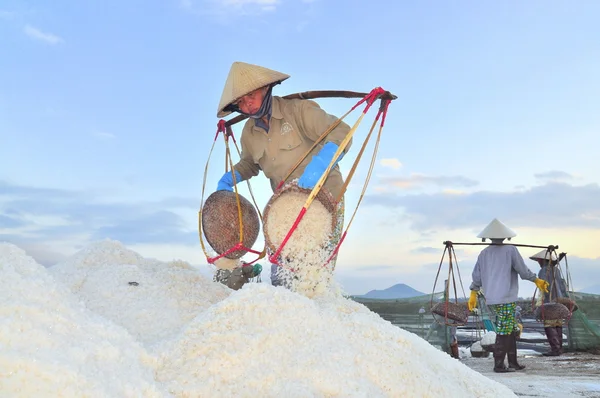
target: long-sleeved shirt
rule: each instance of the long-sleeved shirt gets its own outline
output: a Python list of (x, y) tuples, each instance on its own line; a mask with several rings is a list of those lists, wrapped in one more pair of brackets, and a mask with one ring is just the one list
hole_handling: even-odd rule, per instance
[(567, 289), (565, 281), (562, 276), (560, 270), (557, 266), (548, 264), (548, 261), (545, 261), (545, 265), (541, 266), (538, 275), (539, 278), (545, 280), (549, 283), (548, 289), (550, 293), (543, 293), (544, 295), (543, 302), (546, 303), (551, 302), (550, 298), (555, 299), (561, 297), (568, 297), (567, 293)]
[[(273, 191), (285, 177), (287, 173), (295, 164), (310, 148), (319, 137), (338, 118), (328, 114), (315, 102), (310, 100), (284, 99), (274, 95), (268, 133), (257, 125), (254, 119), (249, 119), (242, 130), (241, 143), (242, 148), (240, 161), (234, 167), (240, 174), (243, 180), (256, 176), (262, 170), (270, 180)], [(328, 135), (302, 162), (286, 181), (300, 177), (306, 166), (327, 141), (332, 141), (339, 146), (350, 131), (350, 126), (342, 121)], [(343, 180), (338, 164), (331, 171), (323, 186), (336, 198), (341, 191), (343, 184)], [(347, 152), (352, 144), (352, 139), (344, 151)]]
[(511, 245), (491, 245), (480, 252), (472, 274), (472, 282), (470, 288), (472, 290), (478, 291), (483, 288), (487, 304), (505, 304), (517, 301), (518, 297), (518, 275), (524, 280), (535, 281), (537, 277), (526, 265), (517, 248)]

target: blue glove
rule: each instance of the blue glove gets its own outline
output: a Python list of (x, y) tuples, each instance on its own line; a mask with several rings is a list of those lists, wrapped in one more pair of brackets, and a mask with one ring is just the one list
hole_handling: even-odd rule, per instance
[[(317, 155), (313, 156), (312, 160), (307, 165), (303, 173), (299, 179), (298, 184), (300, 188), (312, 189), (316, 184), (326, 170), (339, 146), (333, 142), (327, 142)], [(336, 161), (334, 166), (343, 158), (344, 154), (343, 152)]]
[[(217, 190), (218, 191), (220, 191), (224, 190), (232, 192), (233, 190), (233, 186), (235, 185), (233, 181), (233, 177), (231, 172), (226, 172), (221, 178), (218, 183)], [(236, 183), (242, 181), (242, 177), (236, 169), (235, 173), (236, 179)]]

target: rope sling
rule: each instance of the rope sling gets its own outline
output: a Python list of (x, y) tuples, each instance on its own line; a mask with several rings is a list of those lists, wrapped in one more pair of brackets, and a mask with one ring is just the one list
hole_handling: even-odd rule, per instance
[[(256, 255), (255, 259), (245, 264), (252, 264), (266, 256), (267, 248), (265, 244), (261, 250), (255, 250), (244, 246), (244, 227), (242, 219), (242, 209), (230, 146), (230, 138), (240, 158), (241, 153), (234, 135), (231, 126), (246, 119), (246, 115), (239, 115), (227, 121), (220, 119), (217, 125), (217, 130), (205, 165), (202, 188), (202, 194), (199, 215), (199, 236), (201, 246), (209, 264), (213, 264), (219, 259), (235, 251), (242, 250)], [(377, 123), (381, 119), (379, 129), (367, 175), (358, 202), (348, 223), (338, 242), (324, 265), (328, 264), (337, 254), (344, 240), (362, 201), (372, 174), (387, 113), (390, 102), (398, 97), (378, 87), (367, 93), (363, 93), (348, 91), (312, 91), (290, 94), (281, 98), (288, 99), (345, 98), (361, 98), (354, 106), (326, 129), (308, 150), (287, 173), (285, 177), (277, 186), (275, 192), (281, 189), (285, 182), (317, 145), (351, 113), (363, 103), (365, 108), (340, 145), (327, 168), (310, 193), (294, 222), (284, 239), (274, 252), (269, 257), (269, 262), (281, 266), (279, 259), (281, 252), (293, 234), (317, 195), (321, 190), (335, 164), (336, 160), (344, 152), (367, 112), (376, 101), (380, 101), (379, 110), (368, 134), (362, 145), (339, 195), (336, 199), (337, 204), (342, 199), (370, 140)], [(225, 148), (225, 172), (230, 172), (233, 179), (238, 215), (239, 242), (224, 252), (211, 257), (203, 240), (204, 233), (202, 223), (206, 186), (209, 164), (215, 145), (220, 134), (223, 136)], [(262, 225), (263, 217), (256, 202), (249, 180), (247, 180), (248, 189)]]
[[(542, 322), (549, 320), (562, 320), (568, 323), (574, 313), (576, 303), (571, 296), (570, 290), (570, 285), (571, 279), (565, 252), (559, 256), (556, 251), (557, 246), (548, 246), (544, 257), (549, 261), (553, 258), (557, 259), (554, 265), (548, 264), (548, 269), (545, 279), (549, 284), (547, 300), (544, 294), (536, 286), (532, 299), (532, 308), (535, 308), (536, 302), (539, 309), (539, 320)], [(560, 265), (560, 261), (565, 257), (566, 267), (566, 276), (564, 298), (559, 292), (559, 283), (563, 274)], [(552, 313), (548, 313), (547, 305), (554, 307)], [(563, 305), (569, 312), (562, 310)], [(536, 301), (536, 296), (539, 292), (539, 297)]]

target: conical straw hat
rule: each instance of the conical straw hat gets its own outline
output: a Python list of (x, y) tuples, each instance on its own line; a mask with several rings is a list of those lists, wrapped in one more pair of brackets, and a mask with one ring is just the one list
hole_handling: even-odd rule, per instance
[(516, 236), (516, 233), (509, 228), (501, 222), (498, 219), (494, 218), (483, 231), (476, 236), (480, 238), (497, 239), (503, 239), (507, 238), (509, 239)]
[(549, 253), (547, 249), (544, 249), (530, 257), (529, 258), (533, 260), (544, 259), (552, 259), (553, 261), (557, 260), (557, 256), (552, 252)]
[(217, 113), (217, 117), (221, 118), (231, 113), (230, 111), (223, 111), (226, 107), (245, 95), (259, 88), (272, 84), (282, 82), (291, 76), (256, 65), (240, 62), (234, 62), (231, 67), (222, 94), (219, 104)]

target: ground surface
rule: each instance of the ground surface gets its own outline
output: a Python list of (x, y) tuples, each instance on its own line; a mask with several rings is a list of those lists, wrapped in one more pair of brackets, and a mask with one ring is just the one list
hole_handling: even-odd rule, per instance
[(493, 359), (491, 354), (488, 358), (474, 358), (461, 352), (461, 362), (484, 375), (509, 387), (519, 396), (526, 397), (543, 397), (547, 398), (560, 397), (600, 397), (600, 356), (582, 353), (566, 353), (558, 357), (544, 357), (532, 351), (519, 352), (519, 362), (527, 367), (524, 371), (502, 374), (493, 372)]

